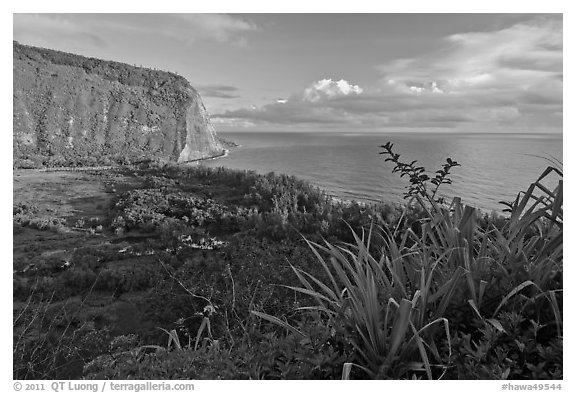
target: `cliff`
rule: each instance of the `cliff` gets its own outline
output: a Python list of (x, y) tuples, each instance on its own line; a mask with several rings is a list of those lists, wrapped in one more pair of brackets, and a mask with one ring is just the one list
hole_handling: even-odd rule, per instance
[(21, 45), (14, 41), (13, 50), (13, 154), (15, 167), (123, 164), (152, 159), (157, 160), (183, 162), (217, 156), (223, 153), (223, 147), (214, 130), (200, 96), (185, 78), (172, 73), (131, 66), (126, 64), (90, 58), (57, 51)]

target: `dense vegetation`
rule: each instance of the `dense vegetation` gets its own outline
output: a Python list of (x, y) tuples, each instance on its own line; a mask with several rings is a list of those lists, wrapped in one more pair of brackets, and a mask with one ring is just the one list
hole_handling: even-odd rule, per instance
[[(448, 204), (434, 196), (438, 187), (449, 181), (450, 169), (459, 165), (451, 159), (432, 177), (414, 162), (406, 165), (387, 143), (383, 151), (401, 174), (409, 178), (405, 206), (337, 202), (312, 185), (289, 176), (218, 169), (151, 165), (121, 170), (140, 184), (121, 193), (110, 207), (105, 222), (81, 220), (70, 229), (62, 220), (36, 219), (34, 206), (14, 205), (14, 233), (30, 228), (71, 236), (69, 231), (82, 230), (83, 236), (109, 239), (105, 246), (81, 242), (67, 262), (50, 255), (32, 261), (15, 259), (14, 298), (19, 303), (14, 316), (14, 378), (179, 379), (338, 379), (343, 378), (562, 379), (562, 182), (555, 191), (544, 188), (539, 179), (512, 203), (506, 216), (484, 215), (455, 198)], [(95, 299), (114, 298), (114, 310), (94, 307)], [(560, 170), (549, 168), (542, 176), (549, 176)]]
[(14, 58), (20, 60), (45, 61), (58, 65), (76, 67), (84, 69), (87, 74), (97, 75), (106, 80), (120, 82), (121, 84), (154, 90), (154, 94), (166, 96), (176, 102), (183, 102), (191, 98), (186, 92), (187, 89), (193, 90), (187, 80), (183, 77), (174, 73), (160, 70), (154, 70), (144, 67), (138, 67), (118, 62), (87, 57), (65, 52), (19, 44), (15, 40), (13, 44)]

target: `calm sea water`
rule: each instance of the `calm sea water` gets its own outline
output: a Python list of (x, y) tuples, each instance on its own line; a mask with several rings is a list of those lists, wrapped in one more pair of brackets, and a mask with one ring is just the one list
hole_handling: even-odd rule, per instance
[(384, 162), (380, 146), (390, 141), (405, 162), (416, 160), (432, 174), (450, 157), (462, 165), (453, 169), (453, 184), (443, 186), (445, 196), (461, 196), (465, 203), (487, 210), (501, 211), (503, 207), (498, 201), (511, 201), (518, 191), (525, 190), (542, 172), (549, 164), (546, 160), (535, 156), (549, 157), (562, 161), (562, 135), (521, 135), (469, 134), (465, 135), (443, 134), (401, 134), (315, 133), (235, 133), (220, 133), (225, 138), (242, 145), (231, 150), (227, 157), (203, 162), (199, 164), (214, 167), (223, 166), (231, 168), (254, 170), (260, 173), (276, 172), (290, 174), (312, 182), (338, 198), (363, 201), (401, 202), (406, 181), (391, 173), (392, 164)]

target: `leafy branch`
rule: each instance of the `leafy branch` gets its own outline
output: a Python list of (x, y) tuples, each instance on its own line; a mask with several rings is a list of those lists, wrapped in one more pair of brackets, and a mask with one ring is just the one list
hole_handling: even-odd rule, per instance
[[(408, 177), (410, 184), (406, 186), (407, 190), (404, 194), (404, 199), (410, 198), (417, 195), (427, 199), (432, 204), (445, 202), (442, 197), (437, 197), (437, 192), (441, 184), (451, 184), (452, 180), (448, 177), (452, 168), (461, 165), (457, 162), (447, 157), (446, 163), (442, 165), (441, 169), (437, 170), (434, 177), (430, 177), (423, 166), (416, 165), (419, 163), (415, 160), (409, 163), (400, 161), (400, 155), (393, 151), (393, 144), (390, 142), (385, 143), (387, 144), (379, 146), (385, 150), (379, 153), (388, 157), (384, 160), (396, 164), (391, 173), (400, 173), (400, 177)], [(433, 184), (429, 187), (429, 183)]]

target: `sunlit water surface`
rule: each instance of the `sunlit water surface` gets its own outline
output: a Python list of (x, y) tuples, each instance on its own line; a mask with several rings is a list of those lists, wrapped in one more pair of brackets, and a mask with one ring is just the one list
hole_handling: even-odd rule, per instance
[(235, 132), (219, 135), (242, 146), (232, 149), (227, 157), (205, 161), (200, 164), (212, 167), (222, 166), (239, 169), (254, 170), (260, 173), (276, 172), (290, 174), (312, 182), (338, 198), (363, 201), (401, 202), (407, 181), (391, 173), (392, 164), (384, 161), (380, 146), (389, 141), (394, 143), (394, 149), (406, 163), (417, 159), (432, 175), (449, 157), (459, 162), (461, 166), (453, 169), (453, 184), (441, 187), (445, 196), (461, 196), (466, 203), (483, 209), (501, 211), (503, 207), (498, 201), (511, 201), (518, 191), (525, 190), (542, 172), (550, 164), (543, 157), (551, 158), (562, 161), (562, 135), (469, 134), (465, 135), (443, 134), (394, 134), (328, 133), (261, 133)]

